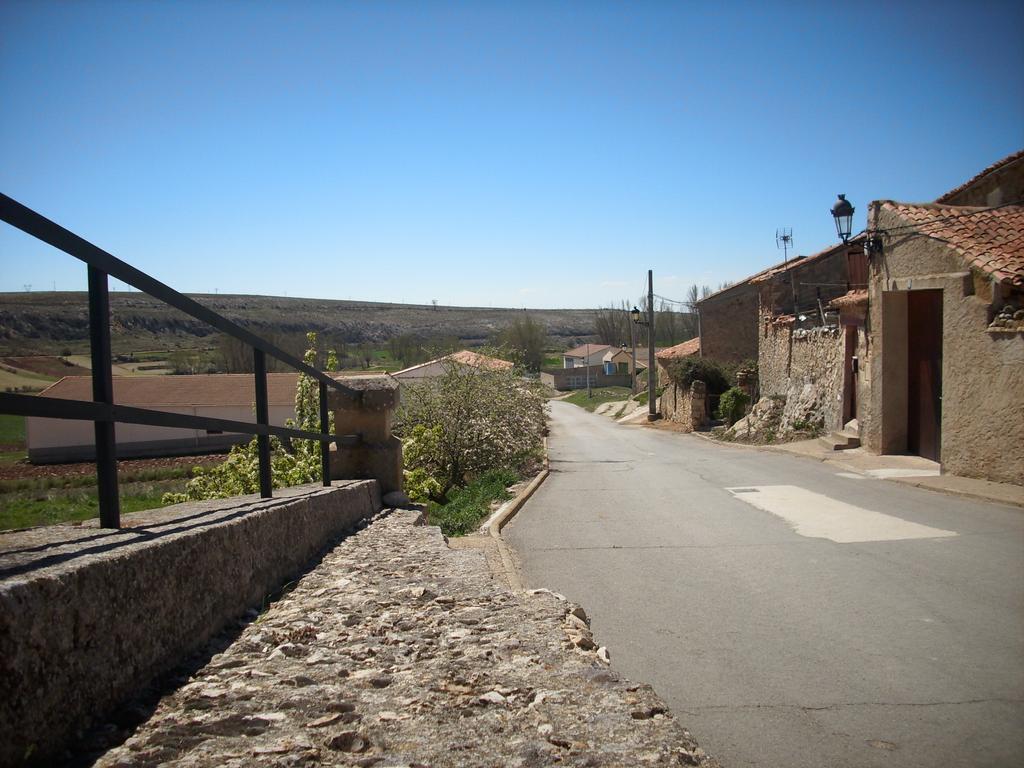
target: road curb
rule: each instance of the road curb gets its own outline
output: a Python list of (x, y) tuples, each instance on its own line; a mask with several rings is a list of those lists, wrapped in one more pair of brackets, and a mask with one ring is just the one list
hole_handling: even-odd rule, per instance
[(501, 537), (501, 531), (546, 479), (550, 473), (547, 446), (547, 439), (544, 438), (544, 462), (542, 470), (516, 497), (504, 505), (486, 524), (490, 536), (495, 540), (509, 584), (513, 591), (524, 591), (525, 588), (520, 578), (508, 546)]

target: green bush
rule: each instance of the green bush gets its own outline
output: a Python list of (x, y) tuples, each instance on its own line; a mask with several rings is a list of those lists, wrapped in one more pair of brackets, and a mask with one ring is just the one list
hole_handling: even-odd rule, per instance
[(668, 375), (671, 381), (681, 388), (688, 389), (694, 381), (701, 381), (705, 383), (708, 395), (717, 395), (726, 391), (730, 386), (728, 374), (721, 364), (707, 358), (687, 357), (670, 363), (667, 369)]
[(723, 393), (720, 397), (718, 415), (722, 419), (730, 426), (743, 417), (750, 398), (743, 390), (737, 387), (732, 387)]
[(490, 513), (491, 502), (512, 498), (507, 488), (519, 479), (514, 471), (506, 469), (497, 469), (486, 472), (463, 488), (452, 491), (446, 504), (431, 503), (428, 510), (428, 517), (431, 524), (438, 525), (446, 536), (460, 536), (473, 532)]
[(535, 460), (546, 429), (545, 400), (538, 386), (524, 380), (511, 371), (495, 371), (451, 364), (440, 377), (402, 386), (402, 399), (394, 428), (395, 434), (402, 438), (405, 477), (413, 499), (429, 498), (436, 502), (449, 498), (449, 493), (491, 470), (506, 468), (520, 471)]

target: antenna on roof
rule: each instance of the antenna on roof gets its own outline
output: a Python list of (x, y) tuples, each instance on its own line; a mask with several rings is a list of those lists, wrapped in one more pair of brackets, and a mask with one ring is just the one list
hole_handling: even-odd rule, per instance
[[(785, 270), (788, 274), (788, 250), (793, 247), (794, 242), (791, 228), (784, 227), (776, 229), (776, 244), (778, 249), (784, 250), (784, 264)], [(794, 317), (797, 313), (797, 300), (795, 284), (795, 279), (792, 274), (789, 274), (793, 298), (793, 311)]]
[(777, 228), (775, 237), (777, 248), (784, 250), (784, 260), (788, 263), (788, 249), (793, 247), (793, 241), (792, 228)]

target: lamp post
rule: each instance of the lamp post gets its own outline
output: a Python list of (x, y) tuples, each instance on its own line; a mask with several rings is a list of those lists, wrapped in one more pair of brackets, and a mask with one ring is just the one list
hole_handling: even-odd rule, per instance
[(832, 206), (831, 212), (834, 219), (838, 236), (844, 244), (848, 242), (852, 229), (852, 220), (855, 209), (853, 205), (846, 199), (845, 194), (839, 194), (836, 203)]
[(648, 344), (648, 421), (654, 421), (658, 418), (656, 407), (655, 381), (657, 374), (655, 367), (655, 356), (653, 342), (654, 311), (653, 305), (653, 270), (648, 270), (648, 298), (647, 317), (646, 321), (640, 320), (641, 312), (635, 305), (631, 313), (634, 324), (647, 326)]

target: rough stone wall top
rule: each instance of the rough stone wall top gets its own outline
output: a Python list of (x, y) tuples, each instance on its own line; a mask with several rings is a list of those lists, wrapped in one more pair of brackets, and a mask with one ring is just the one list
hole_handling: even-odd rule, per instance
[(480, 552), (449, 549), (437, 528), (420, 526), (418, 512), (396, 512), (345, 541), (178, 691), (165, 697), (150, 718), (127, 742), (102, 756), (97, 765), (246, 766), (257, 762), (270, 765), (433, 766), (654, 766), (713, 765), (649, 687), (627, 682), (598, 657), (582, 610), (547, 591), (515, 594), (497, 587)]

